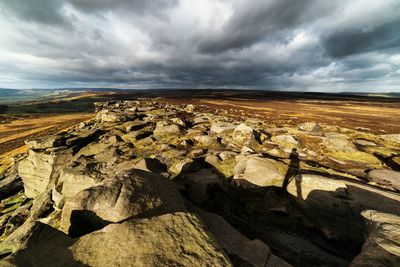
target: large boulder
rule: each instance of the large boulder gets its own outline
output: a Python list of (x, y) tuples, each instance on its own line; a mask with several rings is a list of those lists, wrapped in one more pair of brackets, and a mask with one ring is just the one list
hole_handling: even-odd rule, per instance
[(65, 149), (63, 150), (55, 150), (57, 151), (47, 150), (39, 151), (29, 150), (28, 157), (19, 162), (18, 171), (23, 181), (25, 194), (29, 198), (34, 198), (40, 194), (53, 187), (57, 183), (61, 170), (72, 158), (72, 149)]
[[(199, 219), (195, 215), (188, 213), (174, 213), (148, 219), (136, 220), (130, 220), (120, 224), (112, 224), (99, 231), (89, 234), (80, 238), (71, 248), (74, 257), (83, 263), (92, 266), (175, 266), (231, 266), (230, 261)], [(117, 244), (124, 244), (123, 246), (115, 245)]]
[(170, 124), (166, 122), (158, 122), (154, 131), (154, 136), (159, 137), (157, 138), (164, 137), (174, 137), (178, 136), (181, 132), (181, 127), (175, 124)]
[(282, 187), (284, 183), (286, 173), (288, 169), (287, 165), (269, 158), (263, 158), (256, 156), (247, 156), (241, 158), (236, 165), (234, 169), (234, 181), (239, 183), (243, 180), (247, 182), (246, 185), (260, 187), (264, 187), (273, 186)]
[(372, 210), (368, 210), (361, 212), (366, 224), (368, 232), (368, 237), (364, 244), (361, 252), (350, 264), (351, 267), (361, 267), (394, 266), (400, 266), (400, 217), (392, 214), (384, 213)]
[(76, 194), (72, 197), (66, 198), (62, 213), (61, 228), (65, 231), (79, 231), (78, 227), (83, 227), (85, 224), (94, 228), (101, 226), (109, 222), (118, 222), (133, 216), (147, 216), (179, 211), (185, 211), (185, 206), (184, 201), (172, 182), (169, 181), (162, 177), (152, 173), (140, 170), (132, 170), (119, 177), (113, 177), (104, 181), (100, 185), (88, 188)]
[(212, 123), (210, 129), (210, 134), (219, 135), (225, 132), (233, 131), (236, 127), (234, 124), (227, 122), (214, 122), (216, 123)]
[(255, 137), (253, 133), (253, 129), (245, 124), (243, 123), (236, 127), (233, 133), (233, 141), (239, 144), (240, 145), (248, 145), (252, 142), (255, 141)]
[(230, 261), (214, 238), (208, 231), (204, 225), (194, 214), (178, 212), (150, 218), (137, 220), (131, 219), (119, 224), (111, 224), (99, 230), (76, 239), (71, 238), (56, 230), (44, 225), (39, 225), (27, 239), (23, 248), (5, 259), (0, 264), (5, 266), (122, 266), (232, 266)]
[(348, 180), (341, 180), (318, 175), (306, 174), (299, 174), (287, 184), (287, 192), (293, 196), (293, 200), (297, 203), (306, 216), (311, 218), (314, 222), (316, 228), (323, 232), (327, 238), (338, 241), (348, 240), (346, 245), (352, 244), (352, 250), (353, 254), (363, 242), (363, 221), (360, 214), (363, 210), (372, 209), (384, 212), (389, 212), (400, 215), (400, 209), (399, 204), (400, 198), (397, 194), (386, 192), (370, 186)]
[(113, 122), (111, 123), (119, 122), (123, 122), (129, 120), (135, 119), (136, 118), (136, 114), (134, 113), (123, 112), (119, 112), (111, 111), (105, 109), (100, 111), (96, 114), (96, 120), (100, 122)]

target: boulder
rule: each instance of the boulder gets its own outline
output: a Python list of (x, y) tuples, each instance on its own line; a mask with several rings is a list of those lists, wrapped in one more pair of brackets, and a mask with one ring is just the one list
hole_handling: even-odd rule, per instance
[(205, 161), (212, 166), (221, 174), (226, 178), (231, 177), (233, 176), (234, 170), (236, 163), (236, 159), (234, 156), (222, 158), (221, 159), (218, 157), (214, 155), (208, 155), (205, 157)]
[(184, 108), (184, 112), (185, 111), (189, 113), (193, 113), (195, 110), (195, 106), (193, 104), (189, 104)]
[(48, 213), (52, 211), (53, 209), (53, 205), (51, 197), (51, 194), (52, 190), (48, 190), (36, 197), (30, 210), (30, 217), (34, 220), (38, 220), (48, 215)]
[(218, 135), (228, 131), (233, 131), (236, 127), (234, 124), (226, 122), (215, 122), (217, 123), (212, 123), (210, 129), (210, 134), (213, 134)]
[(89, 173), (89, 171), (85, 171), (72, 168), (67, 168), (62, 170), (61, 174), (62, 180), (62, 188), (61, 192), (64, 198), (71, 197), (77, 193), (82, 191), (88, 188), (96, 186), (102, 183), (103, 178), (96, 176), (96, 173)]
[(186, 158), (182, 159), (174, 159), (172, 163), (172, 164), (169, 165), (168, 170), (171, 176), (171, 178), (173, 178), (181, 174), (187, 173), (188, 172), (192, 170), (193, 164), (193, 160), (189, 158)]
[(122, 140), (126, 142), (136, 143), (136, 141), (146, 138), (152, 135), (153, 133), (154, 127), (150, 126), (147, 126), (139, 130), (128, 132), (128, 133), (121, 136)]
[(379, 212), (374, 210), (366, 210), (361, 213), (365, 221), (368, 232), (368, 237), (364, 244), (361, 252), (350, 264), (351, 267), (360, 267), (393, 266), (400, 266), (400, 217), (392, 214)]
[(206, 212), (196, 208), (195, 210), (200, 216), (208, 227), (211, 233), (215, 236), (217, 240), (229, 255), (234, 255), (236, 260), (236, 266), (284, 267), (289, 267), (292, 266), (273, 254), (272, 253), (268, 245), (257, 239), (251, 240), (239, 232), (233, 227), (222, 217), (214, 213)]
[[(91, 266), (209, 266), (232, 266), (228, 258), (213, 238), (208, 232), (202, 222), (194, 214), (178, 212), (178, 213), (164, 215), (147, 219), (137, 220), (129, 220), (120, 224), (111, 224), (100, 230), (82, 237), (74, 244), (70, 248), (75, 258), (84, 264)], [(122, 246), (115, 244), (125, 244)]]
[(96, 114), (96, 121), (103, 122), (114, 122), (112, 123), (118, 122), (122, 122), (133, 119), (136, 117), (136, 113), (116, 112), (110, 111), (105, 109), (100, 111)]
[(149, 123), (144, 121), (136, 120), (134, 121), (129, 121), (123, 124), (123, 126), (126, 131), (127, 132), (136, 131), (140, 130), (149, 125)]
[(249, 186), (264, 187), (273, 186), (282, 187), (283, 185), (288, 168), (285, 164), (271, 159), (258, 157), (259, 156), (247, 156), (241, 158), (237, 163), (234, 169), (234, 181), (239, 183), (243, 180), (247, 182)]
[[(397, 194), (386, 192), (370, 186), (348, 180), (341, 180), (318, 175), (306, 174), (299, 174), (287, 184), (287, 192), (294, 197), (293, 199), (299, 206), (304, 213), (314, 221), (315, 227), (320, 229), (326, 234), (328, 239), (347, 241), (347, 245), (350, 244), (354, 245), (352, 252), (357, 252), (357, 245), (361, 245), (364, 241), (363, 234), (363, 222), (360, 214), (363, 210), (372, 209), (384, 212), (389, 212), (400, 215), (400, 206), (397, 204), (400, 198)], [(348, 251), (351, 251), (349, 247)]]
[(57, 182), (61, 170), (72, 158), (72, 149), (64, 149), (66, 150), (53, 151), (39, 151), (29, 150), (28, 157), (20, 161), (18, 168), (19, 175), (20, 175), (24, 184), (24, 189), (25, 195), (29, 198), (34, 198), (48, 189), (51, 189)]
[(253, 129), (245, 124), (243, 123), (236, 127), (233, 133), (233, 141), (239, 144), (240, 145), (248, 145), (252, 142), (255, 141), (255, 137), (253, 133)]
[(208, 199), (208, 195), (207, 191), (210, 185), (217, 185), (221, 184), (218, 174), (214, 173), (211, 169), (205, 169), (203, 168), (196, 172), (189, 173), (185, 175), (185, 179), (188, 189), (189, 196), (190, 200), (196, 203), (200, 203), (204, 202)]
[(67, 136), (61, 135), (50, 135), (48, 136), (39, 138), (32, 140), (26, 140), (25, 143), (27, 145), (28, 149), (37, 150), (41, 150), (55, 147), (59, 147), (65, 145), (66, 137)]
[(199, 135), (201, 136), (196, 136), (195, 135), (194, 140), (200, 143), (201, 145), (208, 146), (214, 145), (218, 143), (217, 140), (217, 138), (207, 135)]
[(61, 228), (65, 231), (79, 231), (82, 225), (91, 226), (95, 228), (109, 222), (118, 222), (133, 216), (144, 215), (148, 216), (185, 210), (185, 205), (181, 196), (177, 190), (171, 182), (162, 177), (152, 173), (140, 170), (133, 170), (126, 173), (121, 177), (113, 177), (105, 181), (100, 185), (88, 188), (76, 194), (72, 197), (65, 199), (65, 203), (62, 211)]
[(132, 219), (116, 224), (110, 224), (102, 229), (88, 234), (79, 238), (70, 238), (61, 232), (42, 224), (36, 224), (31, 227), (31, 234), (26, 235), (24, 245), (16, 252), (3, 260), (0, 264), (4, 266), (98, 266), (198, 266), (233, 266), (228, 257), (212, 235), (208, 231), (206, 227), (195, 214), (178, 212), (147, 219)]
[(154, 136), (159, 137), (175, 137), (181, 133), (181, 127), (175, 124), (169, 124), (165, 122), (158, 122), (154, 131)]
[(305, 131), (308, 132), (316, 132), (320, 130), (321, 128), (319, 124), (315, 122), (304, 122), (306, 123), (302, 123), (297, 126), (299, 130)]
[(358, 145), (363, 146), (373, 146), (373, 147), (377, 146), (377, 144), (371, 141), (366, 140), (362, 139), (358, 139), (354, 142)]
[(376, 183), (379, 185), (390, 187), (396, 190), (400, 190), (400, 172), (384, 169), (375, 169), (377, 170), (373, 170), (368, 173), (368, 177), (371, 181)]
[(291, 147), (289, 148), (295, 147), (298, 145), (298, 141), (291, 135), (287, 134), (283, 134), (281, 135), (277, 135), (272, 137), (271, 140), (278, 143), (283, 145), (284, 146)]
[(349, 140), (348, 136), (341, 134), (332, 133), (330, 134), (325, 134), (326, 136), (323, 140), (321, 144), (321, 145), (325, 150), (326, 151), (330, 151), (351, 152), (357, 152), (357, 150), (353, 143)]
[(184, 127), (186, 127), (186, 124), (182, 119), (178, 118), (172, 118), (170, 119), (174, 124)]

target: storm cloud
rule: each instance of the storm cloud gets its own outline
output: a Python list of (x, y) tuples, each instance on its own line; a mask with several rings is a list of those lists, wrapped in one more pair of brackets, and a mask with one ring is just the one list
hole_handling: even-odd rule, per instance
[(238, 0), (96, 0), (13, 0), (0, 2), (0, 87), (9, 88), (109, 87), (124, 88), (242, 88), (275, 90), (350, 91), (400, 92), (400, 2), (396, 0), (369, 1), (365, 0), (339, 1), (309, 0), (256, 0), (252, 1)]

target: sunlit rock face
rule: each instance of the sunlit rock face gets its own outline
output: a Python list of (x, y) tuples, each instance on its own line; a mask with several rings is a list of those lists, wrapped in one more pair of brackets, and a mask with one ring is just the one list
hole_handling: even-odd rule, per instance
[[(162, 101), (142, 99), (135, 101), (123, 101), (96, 103), (97, 115), (91, 120), (60, 134), (27, 141), (28, 153), (18, 162), (13, 173), (1, 180), (0, 189), (7, 195), (1, 201), (3, 215), (0, 221), (2, 233), (0, 248), (5, 265), (18, 266), (22, 261), (34, 265), (49, 265), (57, 259), (45, 249), (55, 245), (54, 250), (61, 253), (60, 263), (86, 264), (92, 266), (126, 266), (135, 263), (139, 265), (244, 266), (314, 266), (361, 266), (368, 261), (383, 262), (381, 255), (390, 256), (390, 262), (397, 262), (397, 242), (386, 245), (390, 237), (382, 230), (387, 223), (393, 236), (398, 235), (396, 217), (400, 215), (399, 172), (400, 145), (396, 135), (375, 135), (310, 121), (292, 127), (244, 114), (194, 105), (172, 105)], [(366, 224), (370, 236), (365, 239)]]

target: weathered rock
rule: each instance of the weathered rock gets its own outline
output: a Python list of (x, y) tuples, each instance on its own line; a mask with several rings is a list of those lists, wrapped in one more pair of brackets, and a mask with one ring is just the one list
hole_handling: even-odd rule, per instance
[(173, 137), (179, 135), (181, 132), (181, 127), (175, 124), (170, 124), (163, 122), (158, 122), (154, 131), (154, 136), (159, 137)]
[(16, 174), (11, 174), (5, 178), (0, 180), (0, 200), (4, 199), (17, 193), (23, 189), (23, 184), (22, 180), (20, 176)]
[[(6, 239), (1, 242), (0, 243), (0, 254), (1, 256), (7, 254), (17, 251), (26, 247), (27, 243), (35, 228), (42, 224), (34, 222), (32, 219), (28, 219), (25, 223), (8, 236)], [(0, 261), (0, 265), (2, 264)]]
[(245, 124), (242, 123), (236, 127), (233, 133), (233, 140), (237, 143), (241, 145), (248, 145), (252, 142), (255, 141), (255, 137), (253, 133), (253, 129)]
[(206, 135), (201, 135), (199, 136), (195, 136), (194, 139), (195, 140), (201, 144), (205, 146), (209, 146), (217, 144), (217, 139), (214, 137)]
[(65, 145), (66, 137), (62, 135), (49, 135), (49, 136), (38, 138), (33, 140), (29, 140), (25, 141), (25, 143), (29, 149), (38, 150), (62, 146)]
[[(89, 234), (77, 239), (70, 238), (61, 232), (41, 223), (30, 223), (16, 232), (8, 242), (9, 246), (0, 245), (6, 248), (5, 252), (16, 252), (1, 262), (1, 266), (130, 266), (232, 266), (231, 262), (200, 220), (194, 214), (178, 212), (148, 219), (134, 220), (129, 220), (119, 224), (111, 224), (100, 230)], [(10, 244), (12, 239), (15, 244)]]
[(125, 127), (126, 132), (128, 132), (140, 130), (149, 125), (149, 122), (148, 122), (137, 120), (133, 121), (129, 121), (123, 124), (124, 129)]
[(357, 244), (362, 244), (363, 240), (363, 223), (360, 214), (363, 210), (369, 209), (373, 209), (384, 212), (390, 212), (396, 214), (400, 214), (400, 208), (397, 203), (400, 199), (398, 195), (380, 190), (376, 188), (347, 180), (340, 180), (317, 175), (303, 174), (295, 176), (297, 177), (290, 181), (287, 187), (289, 194), (293, 195), (295, 200), (300, 206), (307, 216), (311, 217), (318, 228), (323, 229), (328, 238), (335, 240), (345, 240), (351, 244), (355, 244), (353, 250), (357, 249)]
[(390, 170), (383, 169), (379, 169), (377, 170), (373, 170), (368, 173), (368, 178), (372, 181), (380, 185), (387, 186), (392, 188), (396, 190), (400, 190), (400, 172), (398, 172)]
[(386, 135), (381, 135), (380, 137), (385, 140), (388, 141), (398, 143), (400, 144), (400, 134), (384, 134)]
[(248, 156), (240, 159), (234, 169), (234, 181), (240, 182), (240, 180), (245, 180), (253, 186), (264, 187), (273, 186), (282, 187), (288, 168), (287, 166), (281, 163), (271, 159), (254, 156)]
[[(227, 252), (229, 255), (233, 255), (250, 266), (277, 267), (289, 267), (292, 266), (271, 253), (269, 246), (257, 239), (253, 240), (250, 240), (235, 229), (222, 217), (213, 213), (203, 211), (199, 209), (194, 209), (200, 216), (221, 245)], [(238, 262), (238, 267), (243, 262)]]
[(384, 213), (372, 210), (366, 210), (361, 212), (366, 224), (368, 232), (368, 238), (365, 242), (361, 252), (350, 264), (351, 267), (360, 267), (393, 266), (400, 266), (400, 217), (392, 214)]
[(133, 113), (121, 112), (114, 112), (107, 110), (102, 110), (98, 112), (96, 116), (96, 120), (100, 122), (122, 122), (133, 119), (137, 116)]
[(18, 170), (19, 174), (23, 181), (24, 185), (25, 195), (30, 198), (34, 198), (38, 195), (53, 187), (56, 183), (58, 179), (60, 171), (72, 158), (72, 151), (68, 149), (52, 152), (36, 152), (30, 149), (28, 157), (23, 160), (19, 163)]
[(47, 190), (41, 194), (37, 197), (35, 199), (32, 206), (30, 211), (31, 217), (33, 220), (37, 220), (44, 217), (52, 210), (53, 210), (53, 206), (51, 198), (51, 190)]
[(233, 124), (226, 122), (219, 122), (215, 123), (212, 123), (210, 129), (210, 134), (213, 134), (218, 135), (228, 131), (232, 131), (234, 130), (236, 126)]
[(102, 179), (96, 176), (95, 173), (87, 173), (83, 171), (77, 170), (73, 168), (69, 168), (63, 170), (61, 174), (62, 180), (62, 188), (61, 192), (64, 198), (71, 197), (77, 193), (82, 191), (88, 188), (96, 186), (101, 184)]
[(205, 157), (205, 161), (211, 165), (220, 173), (225, 177), (227, 178), (233, 176), (234, 170), (236, 164), (236, 160), (234, 156), (230, 157), (226, 157), (225, 159), (219, 159), (217, 156), (213, 155), (208, 155)]
[(371, 141), (366, 140), (362, 139), (358, 139), (354, 142), (358, 145), (363, 146), (375, 146), (373, 147), (377, 146), (377, 144)]
[(284, 146), (292, 147), (296, 147), (298, 145), (298, 141), (291, 135), (285, 134), (284, 135), (280, 135), (274, 136), (271, 138), (272, 141), (277, 142), (283, 145)]
[(307, 122), (300, 124), (297, 126), (299, 130), (310, 132), (315, 132), (320, 130), (321, 128), (319, 124), (315, 122)]
[[(188, 213), (174, 213), (148, 219), (136, 220), (131, 220), (118, 224), (112, 224), (98, 231), (82, 237), (70, 248), (75, 259), (90, 266), (142, 266), (146, 265), (151, 266), (169, 266), (173, 265), (188, 266), (231, 266), (229, 259), (211, 236), (197, 217)], [(116, 242), (125, 246), (115, 246)]]
[(195, 111), (195, 106), (192, 104), (188, 104), (185, 108), (184, 110), (187, 112), (192, 113)]
[(329, 152), (330, 151), (351, 152), (357, 152), (357, 150), (353, 143), (349, 140), (348, 136), (341, 134), (332, 133), (330, 134), (325, 134), (326, 136), (321, 144), (325, 149), (325, 150)]
[(202, 169), (196, 172), (185, 174), (186, 182), (188, 186), (189, 199), (195, 203), (202, 203), (208, 199), (208, 195), (207, 191), (210, 185), (218, 185), (222, 183), (219, 180), (219, 176), (215, 173), (208, 169)]
[(129, 142), (136, 143), (136, 141), (146, 138), (152, 135), (153, 133), (154, 127), (150, 126), (147, 126), (139, 130), (135, 131), (128, 132), (128, 133), (121, 136), (121, 137), (125, 142)]
[(176, 160), (169, 166), (168, 171), (171, 175), (171, 178), (173, 178), (181, 174), (183, 174), (188, 172), (193, 169), (192, 168), (193, 160), (189, 158), (184, 158), (186, 159), (178, 159)]
[(186, 127), (186, 124), (182, 119), (178, 118), (172, 118), (170, 119), (174, 124), (184, 127)]
[(148, 158), (144, 158), (146, 159), (141, 159), (140, 161), (134, 164), (131, 168), (137, 169), (141, 170), (155, 173), (160, 174), (166, 172), (166, 166), (158, 160), (156, 159)]
[[(114, 177), (104, 182), (100, 185), (86, 189), (65, 200), (65, 202), (62, 213), (61, 228), (65, 231), (75, 231), (83, 225), (88, 224), (95, 228), (100, 224), (108, 222), (118, 222), (133, 216), (143, 215), (147, 216), (186, 210), (184, 203), (179, 193), (172, 183), (164, 178), (155, 174), (140, 170), (133, 170), (120, 177)], [(75, 221), (78, 225), (73, 225)]]

